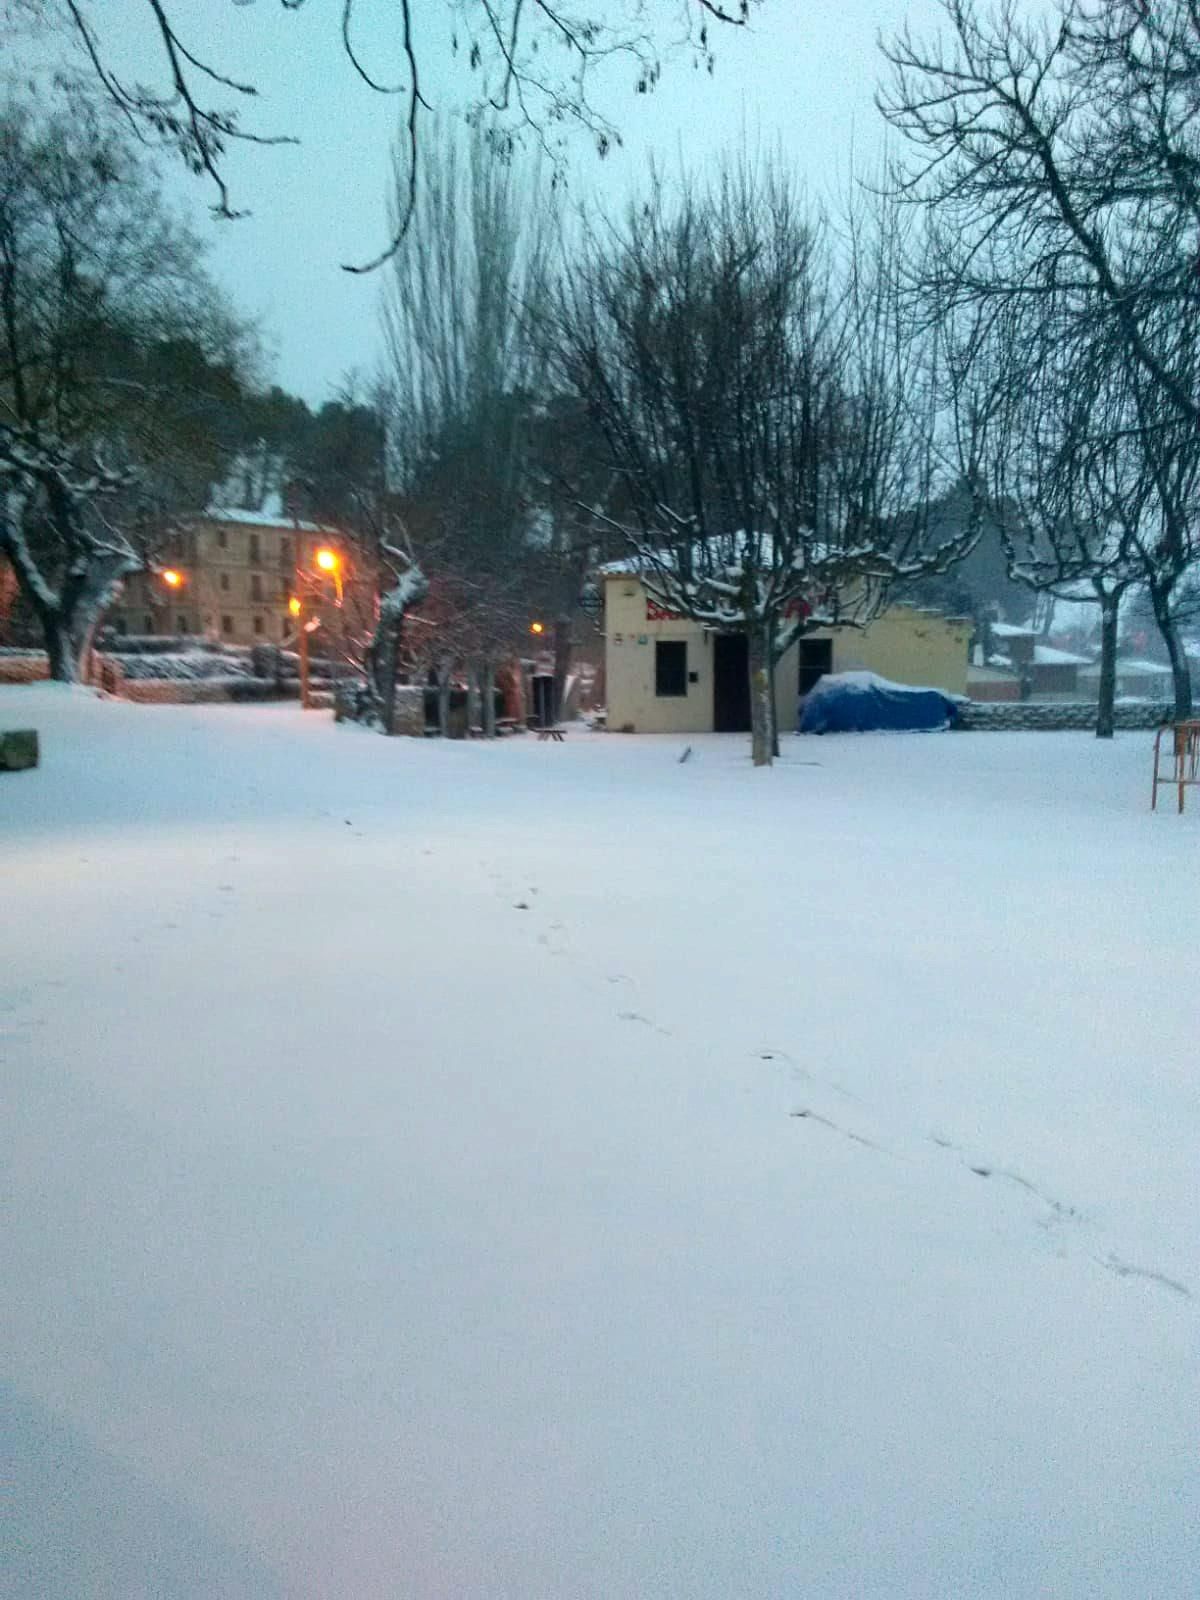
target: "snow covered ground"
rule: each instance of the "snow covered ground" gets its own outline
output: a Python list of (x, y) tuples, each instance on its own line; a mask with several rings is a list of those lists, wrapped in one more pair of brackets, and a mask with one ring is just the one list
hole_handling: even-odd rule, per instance
[(18, 1487), (0, 1558), (0, 1593), (33, 1599), (628, 1600), (906, 1600), (972, 1596), (1191, 1600), (1200, 1570), (1197, 972), (1200, 814), (1148, 813), (1150, 736), (949, 735), (790, 740), (775, 771), (753, 772), (742, 740), (643, 739), (581, 736), (489, 746), (388, 741), (281, 707), (144, 708), (37, 687), (0, 691), (0, 725), (41, 727), (42, 769), (0, 778), (0, 1055), (4, 1060), (3, 1417)]

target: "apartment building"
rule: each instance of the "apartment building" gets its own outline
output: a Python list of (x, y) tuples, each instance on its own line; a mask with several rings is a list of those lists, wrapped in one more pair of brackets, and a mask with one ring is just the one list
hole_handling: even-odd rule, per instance
[(190, 522), (165, 553), (160, 574), (140, 574), (128, 580), (118, 605), (110, 612), (107, 621), (118, 633), (215, 637), (231, 643), (284, 642), (294, 631), (287, 604), (295, 588), (297, 568), (310, 569), (314, 550), (337, 536), (334, 529), (276, 514), (238, 509), (211, 509)]

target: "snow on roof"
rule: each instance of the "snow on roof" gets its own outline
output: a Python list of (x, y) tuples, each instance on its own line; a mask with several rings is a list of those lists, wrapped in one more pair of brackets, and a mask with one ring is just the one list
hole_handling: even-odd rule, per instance
[(1033, 659), (1035, 665), (1087, 666), (1091, 664), (1091, 658), (1043, 645), (1034, 646)]
[(1029, 627), (998, 622), (990, 624), (990, 630), (993, 636), (999, 638), (1036, 637), (1036, 630)]
[[(1126, 674), (1165, 676), (1171, 676), (1170, 664), (1145, 659), (1117, 657), (1116, 669), (1117, 675)], [(1097, 662), (1088, 668), (1088, 675), (1099, 674), (1101, 664)]]
[(237, 524), (252, 527), (272, 528), (290, 532), (332, 533), (336, 531), (328, 526), (289, 517), (285, 514), (228, 507), (210, 507), (203, 512), (203, 520)]

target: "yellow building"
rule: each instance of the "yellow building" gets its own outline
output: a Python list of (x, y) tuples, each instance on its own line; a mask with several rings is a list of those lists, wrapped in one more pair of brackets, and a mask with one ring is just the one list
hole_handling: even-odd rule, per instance
[[(745, 635), (720, 632), (666, 612), (650, 598), (637, 575), (617, 570), (604, 573), (607, 725), (611, 731), (658, 733), (745, 731), (750, 727), (748, 644)], [(897, 604), (864, 629), (821, 630), (804, 636), (782, 659), (776, 673), (776, 707), (779, 729), (787, 731), (796, 727), (799, 698), (825, 673), (867, 669), (895, 682), (965, 695), (972, 622)]]
[(111, 611), (106, 621), (119, 633), (205, 636), (239, 644), (285, 641), (293, 631), (288, 608), (298, 566), (309, 573), (315, 548), (336, 535), (317, 524), (259, 512), (233, 509), (211, 510), (191, 521), (166, 552), (161, 565), (179, 580), (172, 585), (160, 574), (140, 574), (128, 580), (118, 606)]

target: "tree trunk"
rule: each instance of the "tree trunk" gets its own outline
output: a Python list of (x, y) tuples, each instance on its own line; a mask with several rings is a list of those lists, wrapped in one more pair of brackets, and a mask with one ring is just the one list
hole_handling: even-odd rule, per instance
[(436, 669), (438, 693), (438, 722), (440, 737), (450, 738), (450, 700), (451, 688), (450, 681), (451, 671), (449, 663), (440, 663)]
[(59, 614), (55, 613), (42, 613), (41, 619), (51, 679), (59, 682), (78, 683), (79, 659), (68, 627), (64, 625)]
[(771, 691), (770, 639), (767, 630), (755, 629), (750, 635), (748, 651), (752, 726), (752, 758), (755, 766), (768, 766), (772, 763), (774, 743), (774, 718)]
[(387, 629), (380, 641), (380, 646), (376, 659), (375, 690), (380, 703), (384, 733), (390, 736), (394, 734), (396, 684), (400, 641), (400, 629), (396, 627)]
[(495, 668), (490, 658), (484, 658), (480, 665), (480, 686), (483, 703), (482, 712), (482, 722), (484, 737), (488, 739), (496, 739), (495, 686)]
[(777, 641), (774, 628), (770, 628), (768, 638), (768, 689), (770, 708), (772, 757), (778, 759), (780, 755), (780, 739), (778, 719), (777, 690), (777, 668), (780, 657), (777, 648)]
[(554, 644), (553, 691), (552, 722), (556, 724), (563, 718), (566, 683), (570, 668), (572, 651), (571, 618), (560, 616), (555, 625)]
[(480, 669), (477, 662), (468, 660), (466, 678), (465, 737), (472, 737), (475, 727), (482, 727), (479, 688)]
[(1101, 620), (1101, 651), (1096, 730), (1096, 738), (1111, 739), (1114, 735), (1114, 704), (1115, 700), (1118, 615), (1118, 605), (1115, 597), (1105, 599), (1102, 605)]
[(1174, 682), (1174, 716), (1176, 721), (1189, 720), (1193, 714), (1193, 702), (1189, 664), (1179, 636), (1177, 624), (1170, 611), (1170, 595), (1151, 590), (1151, 599), (1157, 623), (1168, 653)]

